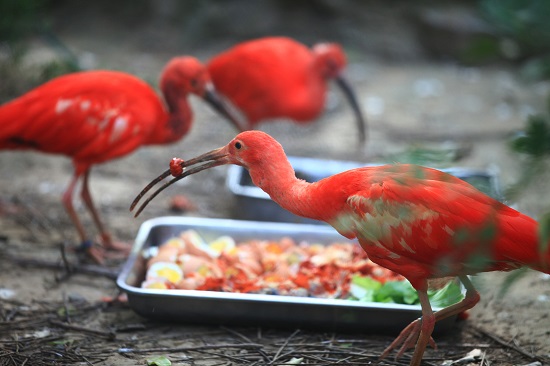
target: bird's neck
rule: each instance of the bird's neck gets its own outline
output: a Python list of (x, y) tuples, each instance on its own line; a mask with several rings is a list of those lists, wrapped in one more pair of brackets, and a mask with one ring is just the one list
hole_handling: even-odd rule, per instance
[(296, 178), (294, 170), (286, 158), (284, 159), (270, 159), (270, 164), (263, 164), (257, 167), (250, 169), (250, 174), (254, 184), (263, 190), (278, 204), (283, 208), (299, 216), (306, 217), (316, 220), (325, 220), (326, 218), (319, 209), (321, 203), (316, 199), (313, 191), (315, 185), (307, 182), (301, 179)]
[(166, 87), (162, 90), (164, 95), (166, 104), (168, 109), (168, 118), (161, 138), (166, 142), (172, 142), (178, 140), (189, 132), (192, 122), (193, 114), (187, 99), (188, 98), (188, 94), (170, 87)]

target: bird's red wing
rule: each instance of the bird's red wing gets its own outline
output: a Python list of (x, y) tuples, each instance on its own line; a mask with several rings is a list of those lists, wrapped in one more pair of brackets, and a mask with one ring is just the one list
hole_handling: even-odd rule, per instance
[[(324, 87), (320, 92), (322, 96), (312, 95), (310, 79), (315, 79), (311, 74), (311, 65), (313, 58), (310, 50), (303, 45), (287, 38), (274, 37), (243, 43), (217, 56), (210, 61), (207, 67), (217, 90), (231, 100), (247, 117), (253, 123), (265, 119), (283, 117), (287, 117), (299, 120), (311, 118), (320, 111), (324, 102)], [(320, 100), (311, 108), (315, 109), (312, 113), (308, 108), (304, 109), (313, 97)]]
[(153, 90), (141, 81), (128, 75), (112, 72), (93, 72), (72, 74), (59, 78), (38, 88), (1, 108), (15, 117), (9, 121), (13, 127), (5, 140), (16, 141), (21, 146), (7, 146), (13, 148), (33, 148), (45, 152), (65, 154), (71, 156), (77, 161), (93, 164), (108, 160), (125, 154), (133, 150), (146, 140), (163, 111), (163, 107)]
[[(368, 188), (353, 195), (347, 201), (354, 214), (353, 219), (357, 236), (365, 250), (393, 257), (396, 264), (415, 264), (422, 267), (432, 275), (442, 268), (450, 275), (496, 268), (490, 266), (500, 266), (504, 269), (518, 265), (504, 263), (517, 261), (528, 264), (536, 258), (536, 223), (531, 219), (478, 191), (467, 183), (443, 173), (437, 175), (427, 170), (428, 175), (422, 178), (409, 174), (394, 174), (372, 184)], [(502, 263), (494, 264), (495, 260)]]

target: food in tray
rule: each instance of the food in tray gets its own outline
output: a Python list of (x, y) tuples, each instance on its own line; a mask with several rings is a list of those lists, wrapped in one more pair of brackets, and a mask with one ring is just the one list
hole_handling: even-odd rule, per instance
[[(403, 277), (370, 261), (363, 250), (358, 245), (342, 242), (334, 242), (327, 245), (303, 242), (297, 243), (291, 238), (285, 237), (278, 240), (250, 240), (237, 243), (231, 236), (222, 236), (208, 243), (194, 230), (186, 230), (178, 236), (171, 238), (158, 247), (151, 247), (143, 253), (147, 261), (147, 272), (141, 287), (149, 289), (175, 289), (219, 291), (241, 293), (254, 293), (354, 300), (414, 304), (418, 303), (417, 293)], [(440, 306), (453, 303), (461, 299), (462, 294), (459, 285), (452, 280), (437, 291), (432, 291), (432, 300)]]

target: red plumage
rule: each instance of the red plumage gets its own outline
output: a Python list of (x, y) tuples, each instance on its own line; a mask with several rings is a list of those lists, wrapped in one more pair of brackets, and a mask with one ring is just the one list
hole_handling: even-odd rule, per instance
[(104, 162), (127, 154), (141, 145), (176, 141), (186, 133), (189, 127), (189, 121), (184, 121), (178, 131), (172, 129), (167, 125), (168, 115), (165, 107), (152, 88), (142, 81), (128, 74), (112, 71), (89, 71), (75, 73), (59, 77), (2, 106), (0, 110), (0, 120), (4, 127), (0, 132), (0, 149), (29, 149), (70, 156), (81, 170), (85, 170), (91, 165)]
[(342, 75), (347, 62), (345, 54), (341, 46), (334, 43), (317, 44), (311, 49), (296, 41), (285, 37), (268, 37), (241, 43), (211, 59), (208, 63), (207, 67), (217, 90), (226, 97), (245, 114), (249, 123), (248, 129), (254, 129), (260, 122), (276, 118), (289, 118), (300, 124), (309, 123), (318, 118), (324, 109), (327, 91), (327, 83), (334, 78), (344, 90), (351, 103), (357, 118), (357, 125), (361, 140), (365, 139), (365, 123), (354, 94)]
[[(398, 357), (407, 349), (416, 345), (411, 365), (419, 365), (427, 344), (434, 344), (431, 335), (435, 322), (471, 308), (479, 301), (479, 296), (467, 275), (488, 271), (509, 270), (525, 266), (550, 274), (550, 245), (545, 246), (544, 253), (540, 250), (537, 221), (484, 194), (466, 182), (440, 171), (415, 165), (401, 164), (359, 168), (334, 175), (313, 183), (298, 179), (280, 144), (270, 136), (260, 131), (248, 131), (240, 134), (227, 145), (187, 161), (183, 165), (184, 173), (158, 189), (137, 211), (136, 216), (153, 197), (173, 182), (211, 167), (227, 164), (238, 164), (248, 169), (253, 182), (282, 207), (298, 215), (327, 222), (345, 237), (357, 239), (372, 261), (406, 277), (417, 290), (422, 308), (422, 318), (410, 324), (382, 355), (386, 356), (393, 348), (400, 347)], [(457, 276), (467, 289), (463, 301), (433, 313), (427, 294), (428, 279)], [(149, 184), (131, 205), (132, 210), (138, 201), (154, 184)], [(156, 183), (170, 174), (168, 170), (151, 183)]]

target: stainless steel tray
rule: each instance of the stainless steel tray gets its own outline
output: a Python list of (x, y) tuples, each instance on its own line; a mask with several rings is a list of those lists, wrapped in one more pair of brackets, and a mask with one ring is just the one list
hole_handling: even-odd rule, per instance
[[(271, 295), (233, 293), (209, 291), (144, 289), (140, 287), (145, 275), (145, 260), (141, 254), (150, 247), (160, 245), (171, 237), (189, 229), (194, 229), (208, 242), (222, 235), (230, 235), (237, 241), (256, 239), (279, 239), (285, 236), (291, 237), (298, 241), (305, 241), (325, 244), (350, 241), (350, 245), (359, 245), (344, 238), (329, 226), (213, 219), (181, 217), (161, 217), (145, 221), (140, 228), (130, 255), (117, 279), (117, 286), (127, 293), (130, 307), (136, 312), (144, 317), (166, 321), (205, 324), (244, 325), (356, 331), (367, 333), (396, 333), (421, 315), (420, 306), (361, 302), (347, 300)], [(438, 332), (445, 331), (452, 327), (454, 319), (447, 319), (435, 325)]]
[[(297, 216), (283, 209), (270, 199), (268, 195), (258, 187), (254, 186), (247, 171), (240, 166), (232, 165), (228, 170), (226, 181), (226, 185), (236, 198), (236, 203), (233, 215), (236, 219), (278, 222), (321, 224), (325, 223)], [(289, 156), (289, 160), (296, 172), (297, 176), (309, 182), (313, 182), (337, 173), (347, 170), (364, 166), (375, 166), (380, 164), (368, 164), (352, 161), (346, 161)], [(474, 169), (459, 167), (440, 169), (468, 182), (488, 195), (500, 200), (501, 196), (498, 175), (495, 170), (487, 169)]]

